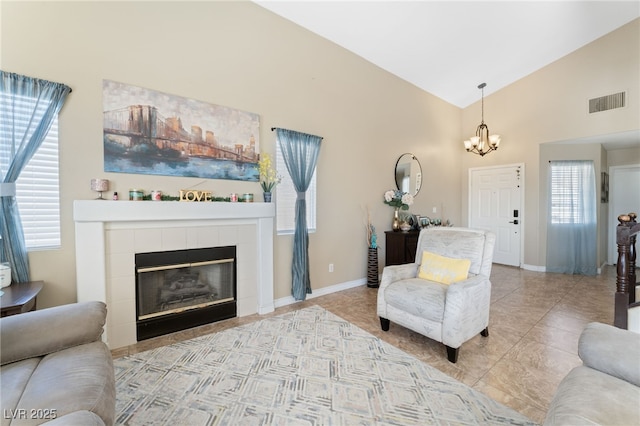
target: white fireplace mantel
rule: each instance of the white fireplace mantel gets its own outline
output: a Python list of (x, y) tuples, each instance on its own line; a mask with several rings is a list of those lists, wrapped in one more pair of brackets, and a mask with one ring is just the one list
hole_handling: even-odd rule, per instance
[[(77, 301), (99, 300), (107, 303), (109, 314), (107, 324), (107, 342), (112, 349), (135, 343), (135, 314), (134, 289), (133, 252), (143, 247), (142, 251), (195, 248), (207, 243), (207, 238), (222, 241), (226, 244), (238, 244), (246, 262), (239, 267), (238, 302), (238, 315), (242, 316), (254, 313), (264, 314), (274, 311), (273, 233), (274, 229), (275, 205), (270, 203), (145, 201), (75, 200), (74, 205), (74, 216), (76, 236)], [(120, 276), (115, 271), (127, 271)], [(119, 244), (127, 248), (114, 248)]]
[(98, 200), (75, 200), (74, 205), (74, 222), (126, 222), (192, 220), (257, 219), (263, 218), (267, 219), (275, 217), (275, 205), (271, 203), (223, 202), (187, 202), (165, 201), (120, 201)]

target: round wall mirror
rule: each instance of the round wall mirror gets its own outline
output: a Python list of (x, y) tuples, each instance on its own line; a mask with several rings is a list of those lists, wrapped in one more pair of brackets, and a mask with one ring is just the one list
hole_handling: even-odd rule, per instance
[(399, 157), (396, 163), (394, 174), (396, 185), (398, 190), (411, 194), (415, 197), (418, 193), (421, 187), (422, 175), (422, 171), (420, 163), (414, 154), (406, 153)]

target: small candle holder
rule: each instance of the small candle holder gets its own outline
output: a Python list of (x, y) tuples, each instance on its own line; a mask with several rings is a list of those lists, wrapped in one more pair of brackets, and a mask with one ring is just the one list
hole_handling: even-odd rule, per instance
[(107, 179), (92, 179), (91, 182), (91, 189), (94, 191), (99, 192), (99, 196), (95, 199), (99, 200), (103, 200), (106, 198), (103, 198), (102, 193), (108, 190), (108, 186), (109, 182)]

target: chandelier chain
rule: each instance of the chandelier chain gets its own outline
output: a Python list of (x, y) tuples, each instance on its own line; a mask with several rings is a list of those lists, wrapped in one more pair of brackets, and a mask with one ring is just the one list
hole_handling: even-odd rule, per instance
[(487, 83), (481, 83), (478, 87), (481, 91), (481, 122), (476, 131), (476, 136), (464, 141), (464, 145), (467, 152), (471, 152), (483, 156), (490, 152), (497, 150), (500, 143), (500, 135), (490, 135), (488, 127), (484, 121), (484, 88)]
[(484, 123), (484, 87), (485, 86), (481, 85), (481, 123), (485, 124)]

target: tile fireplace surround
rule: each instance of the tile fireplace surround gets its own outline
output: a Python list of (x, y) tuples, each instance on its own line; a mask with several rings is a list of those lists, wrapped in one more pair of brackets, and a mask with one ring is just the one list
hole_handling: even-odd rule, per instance
[(237, 307), (238, 317), (256, 313), (263, 314), (274, 311), (273, 275), (273, 240), (275, 205), (270, 203), (238, 203), (208, 202), (76, 200), (74, 205), (76, 244), (77, 301), (98, 300), (107, 303), (108, 310), (105, 339), (111, 350), (136, 343), (135, 274), (135, 253), (235, 245), (237, 250)]

